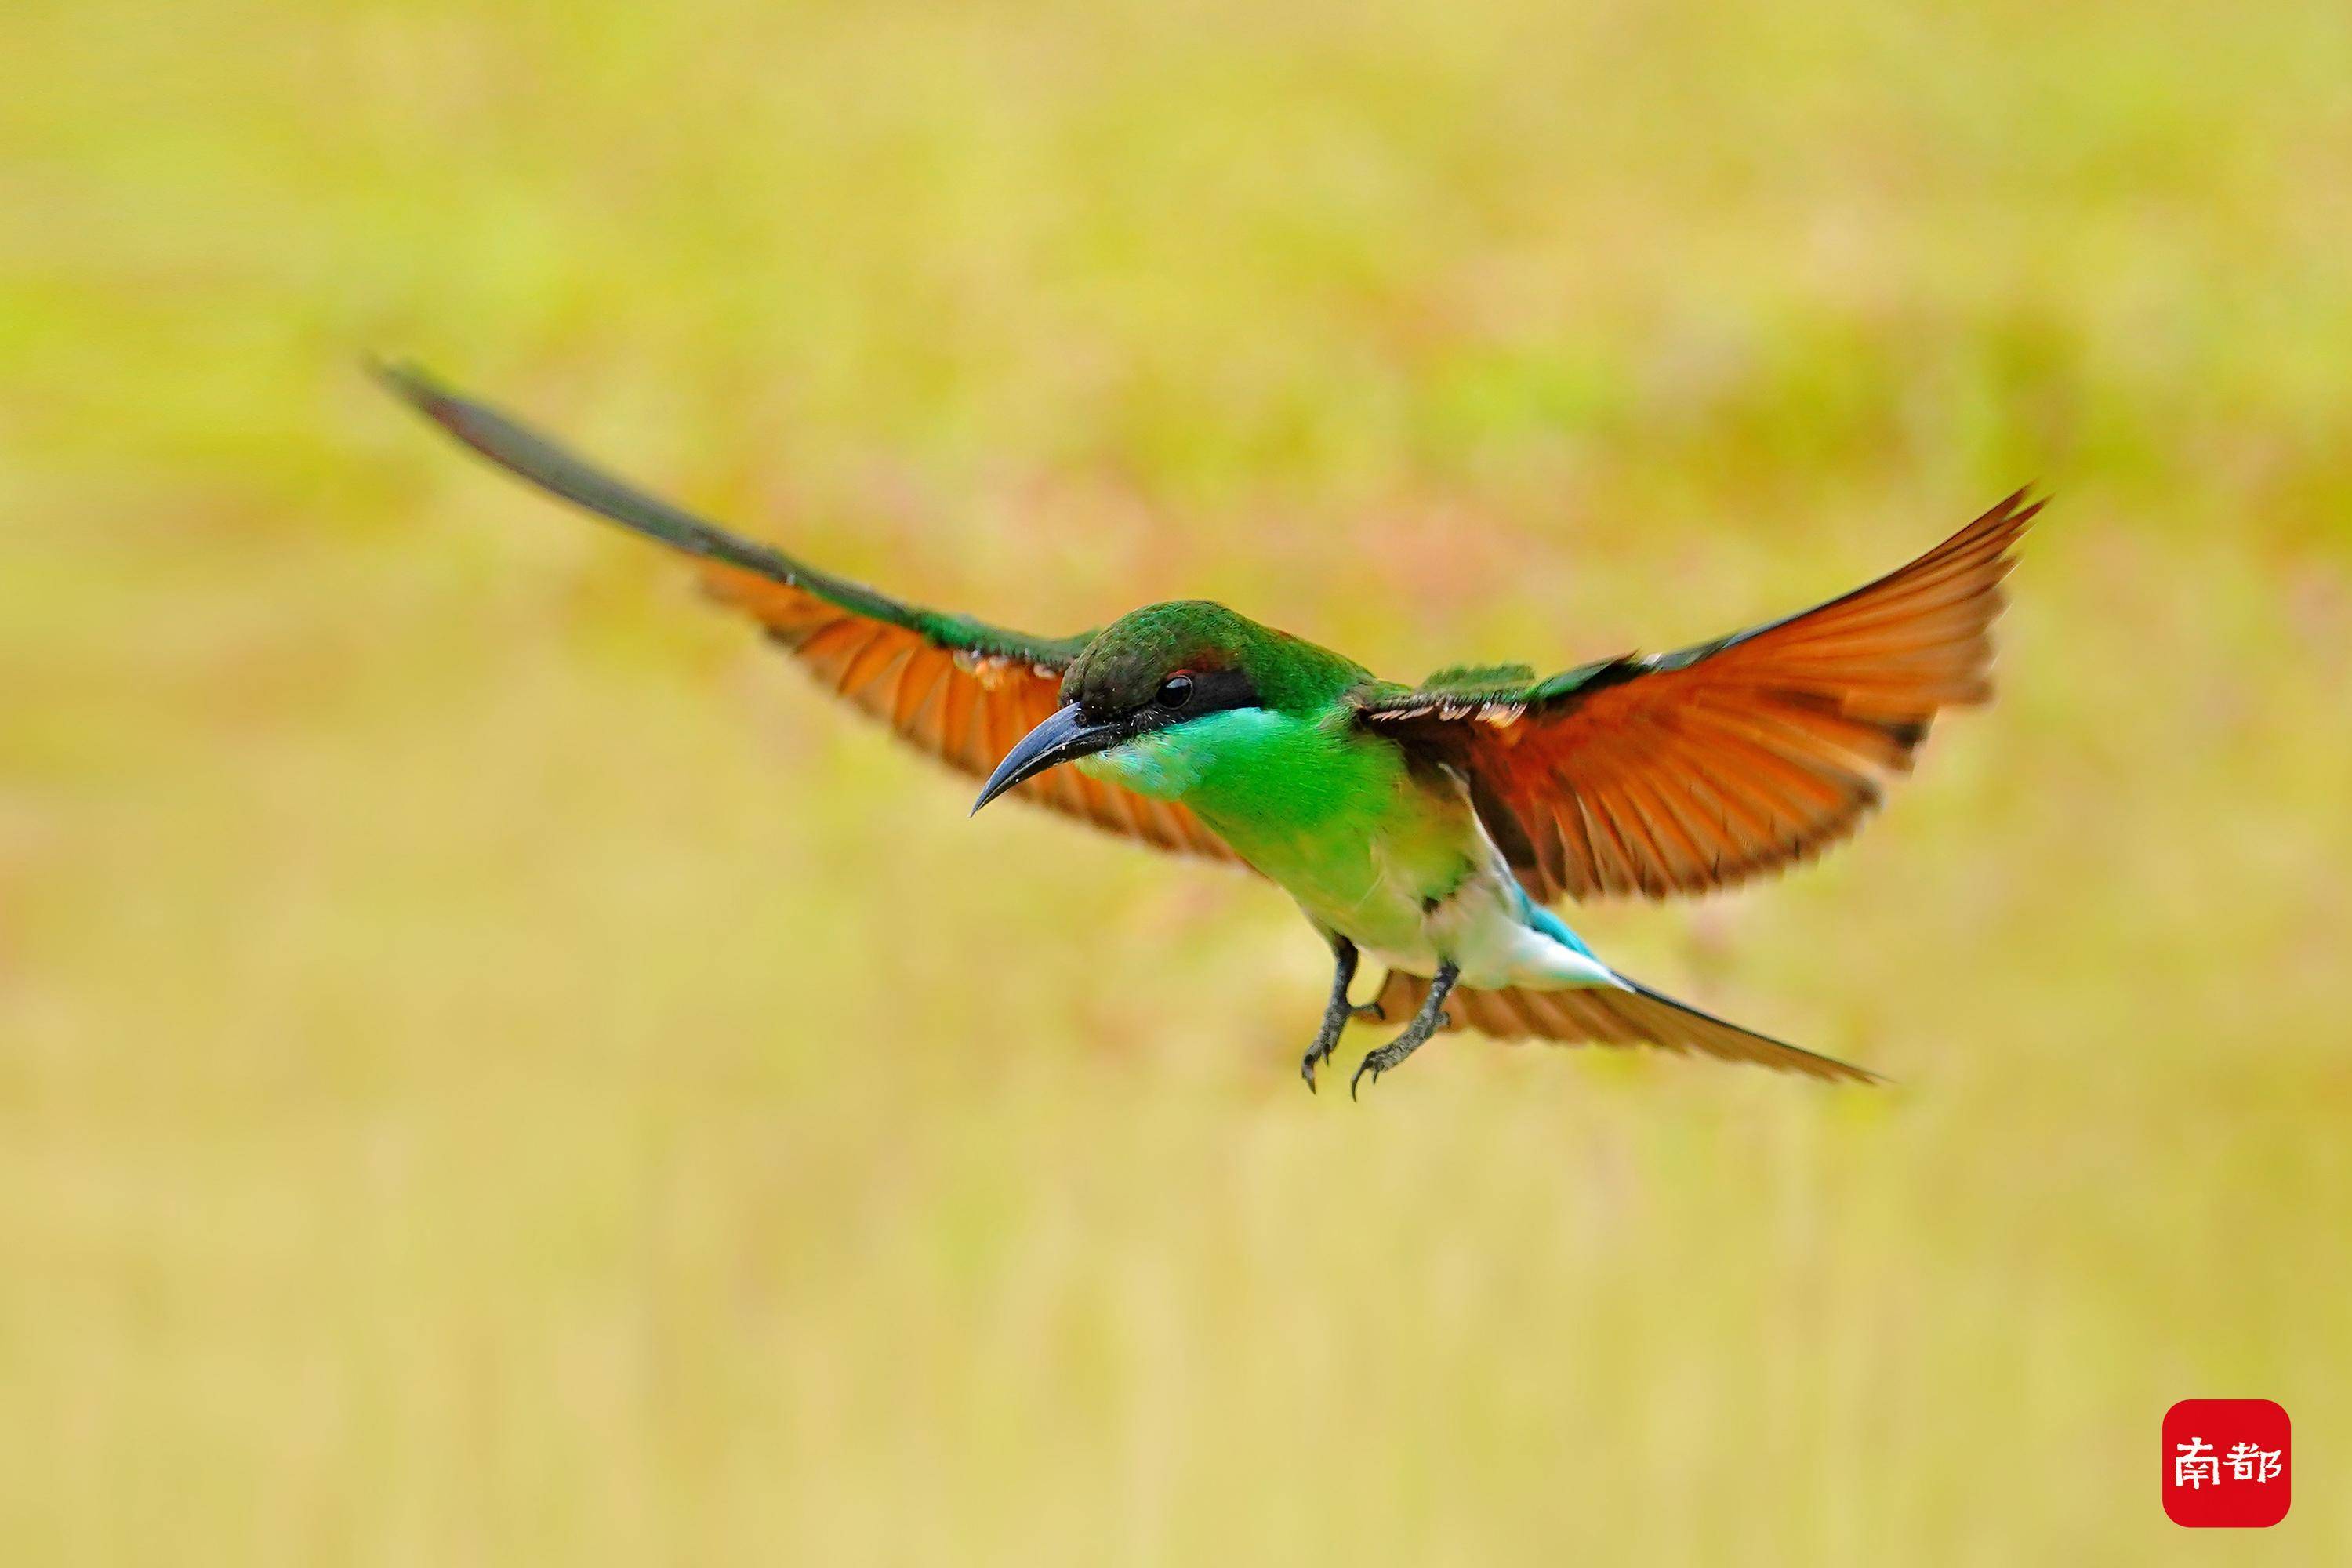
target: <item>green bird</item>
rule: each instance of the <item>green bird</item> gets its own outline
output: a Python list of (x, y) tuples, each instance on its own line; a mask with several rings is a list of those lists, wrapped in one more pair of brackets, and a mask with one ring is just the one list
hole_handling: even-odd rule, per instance
[[(1441, 1029), (1467, 1026), (1490, 1036), (1694, 1051), (1849, 1082), (1875, 1075), (1713, 1016), (1620, 973), (1545, 906), (1562, 899), (1706, 892), (1801, 861), (1852, 833), (1914, 757), (1940, 710), (1990, 700), (1990, 631), (2015, 544), (2039, 509), (2021, 489), (1899, 571), (1812, 609), (1672, 653), (1604, 658), (1544, 679), (1524, 665), (1446, 668), (1415, 688), (1381, 680), (1354, 660), (1204, 600), (1154, 604), (1076, 637), (1034, 637), (904, 603), (740, 537), (627, 486), (497, 410), (450, 394), (415, 368), (384, 368), (386, 385), (469, 447), (544, 490), (698, 559), (709, 588), (748, 612), (826, 688), (949, 766), (985, 780), (972, 811), (1009, 794), (1165, 850), (1244, 865), (1286, 890), (1329, 947), (1336, 967), (1320, 1026), (1299, 1068), (1311, 1090), (1352, 1017), (1407, 1017), (1402, 1032), (1362, 1058), (1349, 1087), (1394, 1068)], [(1352, 1004), (1350, 985), (1365, 952), (1389, 969), (1374, 1000)]]

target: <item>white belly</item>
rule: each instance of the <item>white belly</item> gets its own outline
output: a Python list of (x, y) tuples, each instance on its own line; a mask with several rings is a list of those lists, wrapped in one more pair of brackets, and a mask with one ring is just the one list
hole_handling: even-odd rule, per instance
[(1524, 920), (1521, 891), (1498, 854), (1450, 896), (1424, 913), (1409, 942), (1367, 945), (1364, 951), (1392, 967), (1430, 978), (1447, 959), (1459, 966), (1459, 984), (1482, 990), (1509, 987), (1541, 990), (1622, 984), (1606, 966)]

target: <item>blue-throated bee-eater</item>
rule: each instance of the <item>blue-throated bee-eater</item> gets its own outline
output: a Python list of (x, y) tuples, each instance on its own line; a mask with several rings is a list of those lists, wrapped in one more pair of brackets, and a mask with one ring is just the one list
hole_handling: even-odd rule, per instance
[[(1853, 1082), (1874, 1074), (1746, 1029), (1662, 994), (1607, 965), (1546, 904), (1563, 899), (1706, 892), (1801, 861), (1854, 831), (1891, 776), (1906, 771), (1940, 709), (1989, 700), (1990, 634), (2016, 542), (2038, 510), (2020, 490), (1899, 571), (1813, 609), (1673, 653), (1606, 658), (1539, 679), (1527, 665), (1447, 668), (1415, 688), (1381, 680), (1353, 660), (1202, 600), (1154, 604), (1076, 637), (1039, 637), (908, 605), (733, 534), (623, 483), (490, 407), (452, 395), (413, 368), (382, 373), (395, 392), (468, 447), (552, 494), (698, 559), (708, 587), (751, 615), (825, 687), (933, 757), (984, 783), (973, 810), (1009, 794), (1162, 849), (1246, 866), (1288, 891), (1336, 957), (1328, 1004), (1300, 1069), (1310, 1089), (1351, 1016), (1406, 1016), (1403, 1031), (1362, 1059), (1349, 1086), (1394, 1068), (1438, 1030), (1465, 1025), (1491, 1036), (1688, 1050)], [(1352, 1005), (1349, 988), (1362, 952), (1389, 966), (1375, 1000)]]

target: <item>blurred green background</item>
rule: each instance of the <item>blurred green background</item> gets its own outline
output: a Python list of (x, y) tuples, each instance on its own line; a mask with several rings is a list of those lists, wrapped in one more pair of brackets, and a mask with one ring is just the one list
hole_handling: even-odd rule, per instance
[[(0, 1542), (18, 1563), (2304, 1563), (2352, 1559), (2352, 16), (2321, 5), (1275, 4), (41, 4), (11, 8), (0, 158)], [(364, 353), (411, 353), (669, 492), (916, 597), (1057, 633), (1160, 596), (1213, 595), (1408, 678), (1452, 659), (1572, 660), (1716, 634), (1890, 568), (2027, 479), (2057, 494), (2016, 578), (1997, 707), (1947, 723), (1879, 823), (1821, 866), (1705, 905), (1585, 910), (1577, 923), (1637, 974), (1902, 1080), (1871, 1096), (1712, 1065), (1447, 1040), (1354, 1104), (1297, 1085), (1325, 959), (1277, 893), (1016, 811), (965, 820), (970, 791), (824, 702), (664, 560), (489, 476), (388, 404), (357, 370)], [(2264, 1535), (2179, 1532), (2158, 1509), (2158, 1417), (2179, 1397), (2273, 1396), (2297, 1423), (2294, 1512)]]

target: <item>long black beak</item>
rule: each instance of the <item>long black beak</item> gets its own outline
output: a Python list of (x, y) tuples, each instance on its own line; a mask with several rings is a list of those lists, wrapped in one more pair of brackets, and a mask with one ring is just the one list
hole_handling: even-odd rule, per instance
[(1008, 752), (989, 777), (971, 809), (973, 814), (1018, 784), (1061, 763), (1110, 748), (1131, 737), (1132, 727), (1119, 721), (1092, 722), (1085, 719), (1077, 703), (1065, 705), (1036, 726)]

